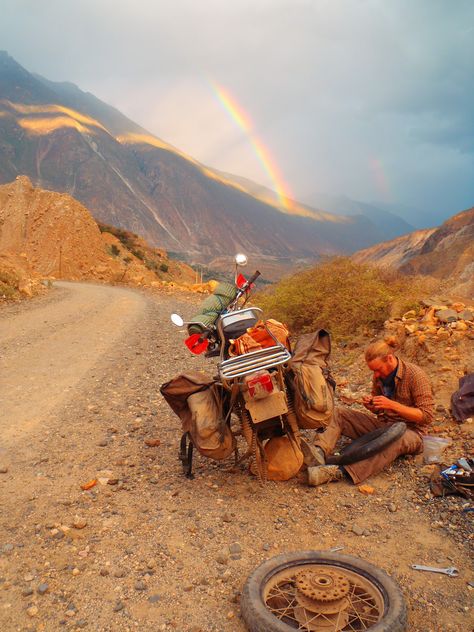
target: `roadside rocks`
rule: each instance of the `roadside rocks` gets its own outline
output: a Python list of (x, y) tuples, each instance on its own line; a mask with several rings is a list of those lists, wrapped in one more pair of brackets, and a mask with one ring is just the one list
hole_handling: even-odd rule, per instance
[(398, 335), (409, 336), (416, 336), (422, 345), (426, 338), (435, 337), (441, 340), (448, 340), (452, 337), (459, 338), (465, 336), (474, 340), (474, 306), (467, 307), (464, 303), (453, 303), (448, 305), (433, 301), (423, 301), (423, 306), (418, 310), (409, 310), (400, 318), (393, 318), (385, 322), (385, 329), (395, 331)]
[(87, 525), (87, 523), (86, 519), (76, 515), (73, 521), (72, 526), (76, 529), (80, 530), (85, 528)]

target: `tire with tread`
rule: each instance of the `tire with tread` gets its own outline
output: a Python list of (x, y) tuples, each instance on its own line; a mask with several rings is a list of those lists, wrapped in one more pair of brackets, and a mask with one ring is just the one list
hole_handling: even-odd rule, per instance
[(371, 632), (407, 632), (407, 610), (405, 600), (399, 587), (387, 573), (368, 562), (359, 558), (343, 554), (320, 551), (301, 551), (277, 556), (269, 559), (254, 570), (247, 580), (242, 593), (241, 602), (241, 613), (249, 632), (294, 632), (296, 628), (290, 626), (283, 622), (272, 614), (263, 601), (263, 589), (270, 578), (277, 573), (291, 567), (314, 563), (335, 565), (357, 573), (375, 585), (383, 595), (385, 610), (383, 619), (367, 629)]
[(366, 459), (380, 452), (389, 445), (401, 437), (407, 429), (406, 422), (396, 422), (392, 424), (365, 434), (354, 440), (342, 450), (340, 455), (333, 455), (327, 459), (327, 464), (348, 465)]

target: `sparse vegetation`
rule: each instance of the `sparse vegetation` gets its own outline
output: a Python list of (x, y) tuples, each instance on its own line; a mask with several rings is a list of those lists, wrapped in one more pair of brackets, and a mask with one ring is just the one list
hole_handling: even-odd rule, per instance
[(18, 295), (18, 278), (14, 274), (9, 271), (0, 268), (0, 299), (5, 299), (10, 300), (16, 298)]
[(107, 232), (113, 235), (119, 239), (124, 246), (130, 249), (134, 246), (136, 240), (139, 239), (138, 235), (129, 231), (109, 225), (97, 222), (101, 232)]
[[(98, 223), (99, 228), (102, 233), (109, 233), (115, 236), (121, 243), (123, 249), (116, 244), (107, 245), (107, 250), (113, 257), (121, 257), (127, 268), (135, 258), (139, 260), (161, 280), (164, 274), (175, 276), (191, 281), (191, 272), (187, 267), (179, 264), (170, 268), (169, 254), (162, 249), (151, 247), (147, 244), (145, 240), (136, 234), (126, 230), (102, 223)], [(119, 279), (121, 281), (126, 277), (126, 268)]]
[(131, 253), (137, 258), (143, 261), (145, 261), (145, 255), (143, 252), (143, 251), (136, 249), (131, 249)]
[(313, 331), (321, 327), (329, 330), (335, 339), (344, 339), (356, 334), (379, 328), (388, 317), (400, 314), (419, 305), (418, 301), (433, 289), (425, 279), (421, 280), (407, 277), (398, 278), (393, 273), (389, 275), (377, 268), (366, 265), (356, 264), (348, 257), (336, 257), (325, 261), (314, 267), (286, 278), (262, 292), (254, 299), (256, 304), (260, 305), (268, 315), (286, 323), (294, 333)]

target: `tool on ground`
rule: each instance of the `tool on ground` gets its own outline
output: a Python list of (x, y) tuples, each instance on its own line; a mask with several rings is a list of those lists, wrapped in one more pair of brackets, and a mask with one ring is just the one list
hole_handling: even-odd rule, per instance
[(344, 549), (346, 547), (342, 546), (335, 546), (337, 547), (333, 547), (329, 549), (327, 550), (332, 553), (340, 551)]
[(445, 574), (451, 577), (457, 577), (459, 574), (459, 570), (454, 567), (440, 568), (420, 565), (411, 565), (411, 568), (415, 570), (433, 572)]

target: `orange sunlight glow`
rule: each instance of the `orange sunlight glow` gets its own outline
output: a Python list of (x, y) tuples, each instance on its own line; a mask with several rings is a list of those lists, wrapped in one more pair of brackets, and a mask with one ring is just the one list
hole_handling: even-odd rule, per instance
[(192, 163), (205, 175), (224, 184), (232, 186), (244, 192), (246, 192), (242, 186), (229, 179), (225, 178), (211, 169), (206, 167), (190, 156), (159, 139), (151, 135), (129, 133), (115, 137), (117, 141), (123, 144), (147, 144), (173, 153)]
[(17, 119), (17, 123), (24, 129), (33, 134), (48, 134), (58, 129), (67, 127), (75, 129), (80, 132), (94, 132), (89, 127), (85, 126), (71, 118), (63, 116), (57, 116), (55, 117), (47, 117), (21, 118)]
[[(80, 131), (91, 131), (89, 127), (95, 127), (107, 132), (106, 128), (96, 120), (88, 116), (67, 107), (53, 104), (43, 105), (27, 105), (18, 103), (14, 103), (7, 100), (0, 100), (0, 104), (20, 114), (27, 115), (28, 118), (24, 117), (17, 120), (21, 126), (36, 133), (49, 133), (62, 126), (70, 127), (74, 127)], [(51, 124), (51, 129), (43, 123), (48, 120), (52, 121), (56, 118), (63, 123), (59, 124)], [(64, 115), (62, 116), (46, 116), (41, 117), (36, 115), (49, 115)], [(35, 120), (43, 122), (39, 125), (34, 123)], [(6, 117), (6, 112), (1, 113)], [(68, 119), (71, 122), (67, 123)]]

